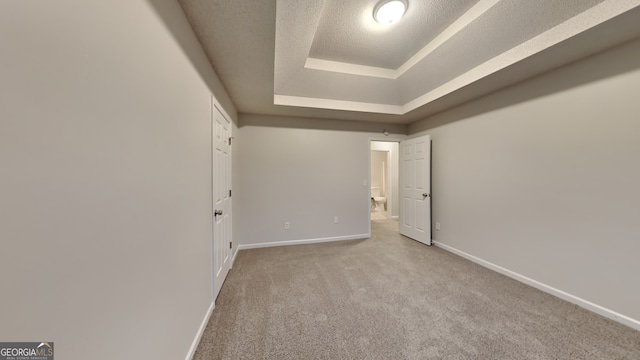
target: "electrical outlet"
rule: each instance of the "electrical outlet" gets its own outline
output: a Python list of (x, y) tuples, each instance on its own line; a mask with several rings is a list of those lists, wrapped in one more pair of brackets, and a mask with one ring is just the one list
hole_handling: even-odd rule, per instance
[(339, 217), (335, 216), (337, 217), (334, 217), (334, 224), (338, 224), (339, 222)]
[(441, 229), (440, 224), (439, 222), (436, 222), (435, 227), (436, 230), (440, 230)]
[(285, 222), (284, 225), (284, 229), (286, 230), (290, 229), (290, 224), (289, 222)]

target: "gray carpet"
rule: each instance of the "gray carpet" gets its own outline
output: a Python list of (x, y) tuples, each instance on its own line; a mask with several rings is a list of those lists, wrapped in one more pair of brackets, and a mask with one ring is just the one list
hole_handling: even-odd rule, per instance
[(214, 359), (640, 359), (640, 332), (636, 331), (484, 268), (436, 247), (428, 247), (398, 235), (397, 220), (372, 221), (372, 239), (241, 251), (220, 293), (215, 309), (195, 355), (195, 360)]

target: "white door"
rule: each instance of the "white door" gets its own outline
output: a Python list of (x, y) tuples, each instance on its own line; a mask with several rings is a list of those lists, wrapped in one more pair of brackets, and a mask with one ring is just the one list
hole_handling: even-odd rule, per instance
[(431, 245), (431, 209), (430, 178), (431, 140), (429, 135), (403, 141), (400, 143), (401, 167), (400, 173), (401, 177), (400, 198), (401, 196), (400, 217), (400, 233), (406, 236), (428, 245)]
[(230, 121), (218, 107), (214, 100), (212, 125), (213, 137), (212, 157), (213, 165), (212, 190), (213, 196), (213, 255), (214, 277), (214, 301), (218, 295), (231, 266), (231, 160), (231, 129)]

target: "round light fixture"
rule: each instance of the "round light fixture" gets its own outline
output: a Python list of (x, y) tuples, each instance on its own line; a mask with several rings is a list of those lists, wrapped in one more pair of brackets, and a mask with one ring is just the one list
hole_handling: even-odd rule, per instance
[(390, 1), (384, 1), (379, 4), (374, 11), (374, 19), (379, 23), (385, 25), (392, 24), (398, 21), (404, 14), (406, 10), (407, 6), (406, 2), (398, 0), (394, 0)]

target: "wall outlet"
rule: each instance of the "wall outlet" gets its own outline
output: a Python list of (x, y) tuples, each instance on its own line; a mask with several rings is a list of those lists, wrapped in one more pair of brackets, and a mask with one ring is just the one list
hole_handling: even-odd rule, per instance
[(290, 224), (289, 222), (285, 222), (284, 224), (284, 228), (285, 230), (289, 230), (290, 228)]
[(439, 222), (436, 222), (435, 227), (436, 230), (440, 230), (441, 229), (440, 224)]
[(339, 217), (335, 216), (337, 217), (334, 217), (334, 224), (338, 224), (339, 222)]

